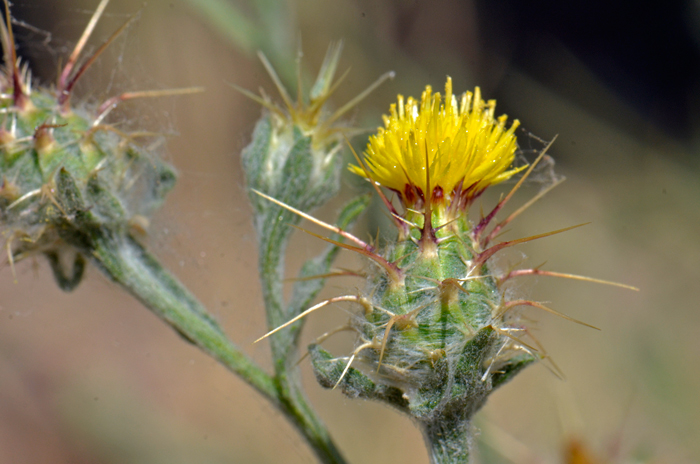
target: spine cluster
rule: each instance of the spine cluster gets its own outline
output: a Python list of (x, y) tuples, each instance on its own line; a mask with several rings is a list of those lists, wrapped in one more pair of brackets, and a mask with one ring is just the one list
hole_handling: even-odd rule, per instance
[[(471, 418), (485, 402), (489, 394), (531, 363), (547, 356), (529, 338), (529, 333), (514, 310), (517, 306), (529, 305), (551, 312), (556, 312), (535, 301), (510, 298), (506, 289), (508, 280), (520, 276), (547, 272), (536, 269), (522, 269), (506, 273), (493, 264), (493, 254), (507, 247), (563, 231), (567, 229), (496, 244), (489, 243), (513, 216), (494, 226), (490, 224), (496, 214), (512, 196), (511, 192), (494, 210), (477, 224), (472, 224), (464, 214), (447, 221), (428, 206), (423, 213), (414, 212), (400, 216), (392, 210), (399, 232), (397, 241), (380, 250), (342, 231), (334, 231), (357, 244), (344, 246), (367, 256), (371, 261), (363, 294), (337, 297), (315, 306), (312, 311), (327, 303), (351, 300), (361, 309), (346, 327), (358, 333), (355, 348), (349, 356), (335, 357), (320, 346), (321, 340), (309, 346), (314, 371), (321, 386), (339, 389), (349, 396), (383, 401), (413, 417), (422, 425), (434, 462), (468, 462), (470, 445), (464, 440), (470, 436)], [(536, 161), (513, 190), (517, 190), (534, 166)]]
[[(138, 143), (138, 135), (132, 135), (104, 122), (105, 116), (121, 101), (138, 96), (150, 96), (148, 92), (119, 95), (93, 108), (73, 105), (71, 97), (74, 86), (100, 53), (126, 26), (128, 21), (92, 56), (81, 58), (81, 50), (108, 1), (103, 0), (88, 27), (61, 71), (55, 87), (34, 85), (27, 67), (21, 66), (15, 52), (9, 13), (6, 8), (7, 24), (0, 26), (0, 32), (8, 39), (4, 72), (0, 73), (0, 226), (10, 264), (33, 254), (43, 254), (48, 257), (58, 283), (64, 290), (71, 290), (80, 282), (85, 262), (83, 255), (90, 255), (97, 236), (123, 236), (146, 229), (150, 213), (159, 206), (176, 181), (175, 169)], [(62, 262), (64, 253), (74, 258), (73, 270), (66, 271)]]

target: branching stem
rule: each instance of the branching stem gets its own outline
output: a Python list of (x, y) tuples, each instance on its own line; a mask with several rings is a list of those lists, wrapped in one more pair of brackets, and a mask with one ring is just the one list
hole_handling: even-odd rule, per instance
[(148, 308), (185, 338), (225, 366), (229, 370), (239, 376), (280, 409), (295, 426), (310, 444), (321, 462), (328, 464), (345, 464), (344, 460), (331, 440), (327, 431), (301, 393), (298, 384), (283, 370), (278, 369), (274, 377), (264, 371), (230, 340), (219, 325), (189, 291), (137, 242), (128, 236), (101, 231), (92, 235), (92, 260), (111, 278), (127, 290)]
[(149, 253), (131, 237), (104, 233), (95, 238), (95, 247), (92, 254), (93, 261), (113, 280), (127, 290), (148, 308), (185, 338), (218, 361), (231, 371), (239, 376), (274, 403), (279, 405), (275, 386), (271, 377), (237, 347), (226, 335), (223, 330), (196, 298)]

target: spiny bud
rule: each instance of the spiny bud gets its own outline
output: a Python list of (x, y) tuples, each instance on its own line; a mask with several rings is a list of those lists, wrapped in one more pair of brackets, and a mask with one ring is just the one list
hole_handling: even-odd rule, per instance
[[(322, 205), (338, 191), (341, 162), (340, 151), (344, 138), (352, 132), (351, 128), (339, 122), (340, 118), (393, 73), (387, 73), (356, 97), (333, 113), (326, 110), (327, 101), (342, 80), (333, 81), (343, 44), (330, 45), (316, 80), (307, 98), (302, 90), (300, 58), (297, 62), (297, 95), (294, 103), (271, 65), (261, 53), (260, 57), (285, 103), (281, 109), (264, 94), (260, 97), (245, 90), (240, 91), (263, 106), (266, 111), (256, 126), (251, 143), (242, 152), (242, 162), (254, 215), (254, 223), (259, 241), (259, 268), (269, 328), (273, 328), (298, 315), (322, 288), (322, 281), (296, 282), (290, 305), (284, 304), (283, 289), (285, 251), (294, 226), (299, 223), (301, 215)], [(271, 344), (277, 367), (286, 363), (293, 365), (294, 349), (301, 324), (271, 339)], [(307, 262), (300, 271), (301, 278), (327, 273), (333, 258), (338, 251), (337, 247), (331, 247), (327, 252)], [(352, 200), (338, 219), (347, 225), (353, 221), (367, 204), (369, 198)], [(271, 203), (263, 198), (276, 199)]]
[[(260, 191), (303, 211), (308, 211), (323, 204), (338, 192), (341, 161), (340, 152), (345, 134), (351, 130), (338, 121), (344, 115), (386, 79), (393, 77), (393, 73), (386, 73), (362, 93), (334, 112), (329, 112), (326, 107), (327, 101), (343, 78), (333, 82), (342, 49), (342, 42), (330, 45), (315, 82), (307, 96), (303, 94), (300, 81), (294, 102), (271, 65), (263, 55), (259, 54), (260, 58), (275, 84), (284, 103), (283, 107), (278, 106), (264, 94), (260, 97), (242, 89), (238, 89), (268, 110), (257, 123), (251, 143), (243, 150), (242, 157), (247, 183), (250, 188)], [(271, 205), (251, 193), (251, 200), (258, 217)], [(301, 72), (298, 67), (297, 78), (301, 79)]]
[[(176, 174), (171, 166), (138, 143), (137, 137), (103, 122), (105, 117), (117, 102), (138, 96), (153, 96), (159, 92), (123, 94), (108, 101), (109, 105), (94, 108), (72, 104), (71, 95), (75, 84), (102, 50), (125, 28), (130, 19), (93, 55), (88, 57), (78, 66), (82, 49), (108, 2), (102, 0), (93, 18), (61, 72), (55, 88), (32, 84), (29, 71), (20, 65), (15, 53), (9, 10), (5, 2), (7, 24), (0, 24), (0, 32), (5, 37), (7, 64), (0, 78), (0, 111), (4, 116), (0, 125), (0, 230), (5, 241), (9, 263), (40, 252), (48, 257), (58, 282), (66, 290), (72, 289), (80, 280), (84, 261), (81, 253), (89, 253), (93, 232), (99, 230), (115, 234), (128, 234), (131, 220), (146, 218), (162, 201), (175, 182)], [(72, 277), (64, 275), (60, 257), (66, 250), (77, 251)]]

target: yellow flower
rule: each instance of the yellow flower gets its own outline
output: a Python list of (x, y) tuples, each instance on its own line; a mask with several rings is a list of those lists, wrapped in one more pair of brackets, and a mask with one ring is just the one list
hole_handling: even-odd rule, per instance
[[(489, 186), (506, 180), (524, 168), (511, 168), (517, 147), (514, 131), (520, 124), (517, 119), (506, 129), (507, 115), (494, 118), (496, 100), (483, 101), (478, 86), (473, 92), (465, 92), (459, 101), (452, 93), (452, 80), (448, 76), (445, 88), (445, 100), (427, 85), (419, 102), (410, 96), (406, 101), (400, 94), (397, 103), (390, 106), (390, 116), (383, 115), (385, 127), (380, 127), (376, 135), (371, 136), (365, 154), (366, 168), (350, 165), (350, 171), (398, 193), (406, 207), (421, 208), (425, 202), (425, 191), (431, 190), (430, 203), (440, 208), (451, 205), (454, 212), (464, 209)], [(426, 161), (429, 166), (429, 179), (426, 173)]]

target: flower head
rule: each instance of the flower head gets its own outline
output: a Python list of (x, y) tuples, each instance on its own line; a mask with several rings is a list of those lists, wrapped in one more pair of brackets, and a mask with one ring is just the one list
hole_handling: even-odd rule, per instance
[[(340, 183), (341, 159), (340, 155), (345, 137), (355, 131), (350, 125), (342, 121), (342, 117), (384, 81), (393, 77), (393, 72), (385, 73), (365, 90), (335, 111), (328, 111), (327, 101), (348, 73), (334, 80), (342, 49), (342, 41), (330, 46), (315, 82), (308, 93), (304, 92), (301, 80), (301, 53), (297, 62), (297, 84), (296, 99), (289, 93), (276, 71), (261, 52), (259, 56), (281, 96), (283, 104), (278, 104), (263, 92), (260, 96), (238, 87), (242, 93), (262, 105), (266, 110), (256, 126), (251, 143), (242, 151), (243, 167), (246, 174), (246, 182), (250, 189), (250, 199), (257, 213), (269, 210), (267, 202), (253, 192), (256, 190), (281, 200), (302, 211), (310, 211), (322, 205), (337, 193)], [(278, 221), (277, 213), (270, 212), (270, 220)]]
[[(506, 180), (524, 168), (511, 168), (517, 147), (514, 131), (520, 125), (517, 119), (506, 129), (507, 115), (494, 118), (496, 100), (483, 101), (478, 86), (473, 92), (467, 92), (458, 100), (452, 92), (452, 82), (449, 76), (446, 83), (444, 99), (428, 85), (423, 93), (420, 102), (411, 97), (406, 100), (399, 94), (397, 103), (390, 106), (390, 116), (383, 115), (385, 127), (380, 127), (375, 135), (371, 136), (365, 154), (366, 169), (360, 166), (350, 166), (351, 171), (398, 193), (405, 206), (420, 209), (425, 203), (428, 190), (431, 205), (441, 209), (450, 206), (453, 211), (462, 211), (489, 186)], [(426, 164), (430, 170), (426, 174)]]
[[(3, 116), (0, 126), (0, 234), (8, 260), (14, 274), (14, 262), (33, 255), (42, 254), (46, 256), (59, 286), (66, 291), (72, 290), (82, 280), (86, 258), (94, 260), (115, 281), (123, 282), (126, 277), (110, 274), (116, 268), (100, 261), (104, 237), (110, 236), (110, 243), (131, 239), (145, 230), (150, 214), (161, 205), (176, 180), (176, 170), (154, 152), (138, 142), (144, 132), (129, 133), (104, 121), (109, 112), (121, 102), (137, 98), (189, 93), (198, 89), (127, 92), (109, 99), (97, 108), (75, 102), (73, 95), (76, 84), (104, 50), (132, 22), (131, 17), (89, 57), (82, 58), (83, 49), (107, 5), (108, 0), (101, 0), (81, 38), (60, 72), (56, 86), (32, 85), (30, 69), (19, 65), (9, 12), (9, 2), (5, 2), (6, 23), (0, 19), (0, 53), (4, 49), (6, 64), (0, 71), (0, 112)], [(72, 275), (67, 275), (63, 267), (64, 257), (74, 257)]]

